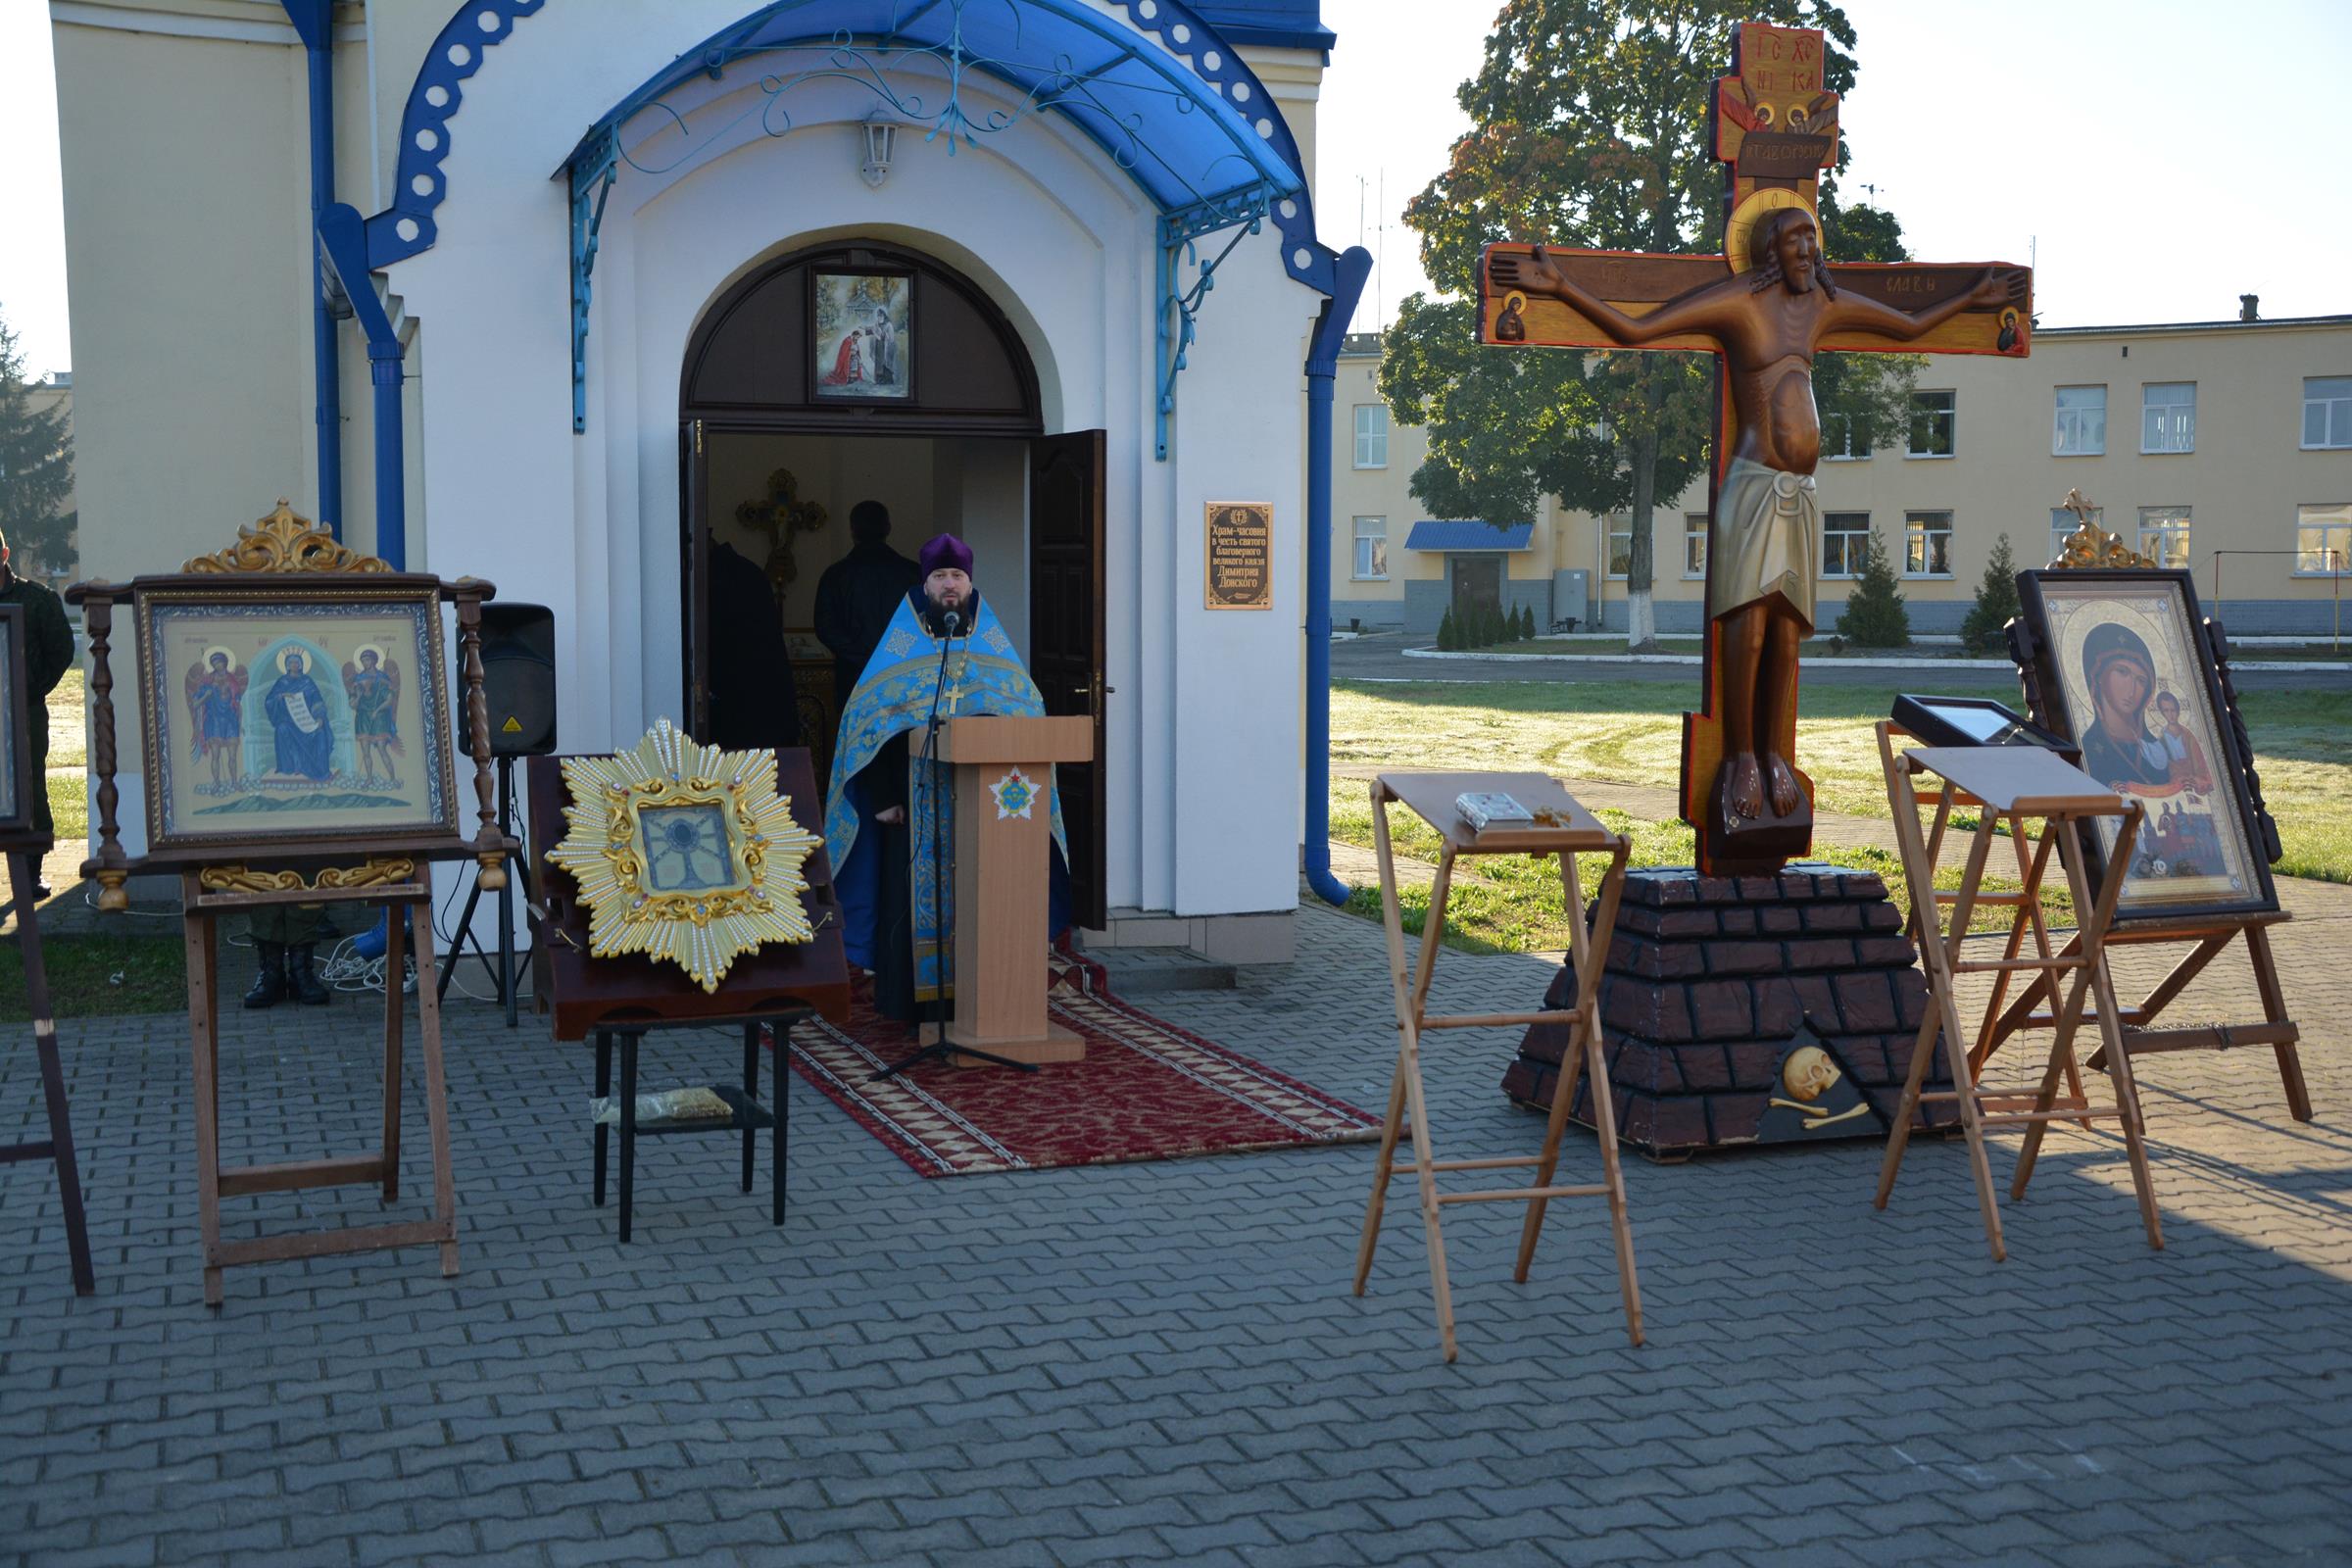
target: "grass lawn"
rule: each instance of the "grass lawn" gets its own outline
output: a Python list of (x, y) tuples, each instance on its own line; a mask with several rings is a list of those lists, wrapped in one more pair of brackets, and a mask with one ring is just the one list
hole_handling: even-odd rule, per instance
[[(122, 935), (52, 937), (42, 942), (55, 1016), (70, 1018), (182, 1011), (187, 1004), (183, 948), (180, 936)], [(0, 941), (0, 1022), (28, 1022), (24, 974), (16, 936)]]
[[(1566, 777), (1672, 787), (1679, 773), (1682, 709), (1696, 700), (1696, 684), (1603, 681), (1421, 686), (1334, 684), (1332, 725), (1334, 762), (1396, 767), (1536, 769)], [(2241, 700), (2269, 806), (2278, 822), (2286, 853), (2277, 869), (2283, 874), (2352, 883), (2352, 694), (2299, 691), (2243, 693)], [(1815, 779), (1818, 804), (1824, 810), (1885, 818), (1888, 813), (1872, 725), (1889, 711), (1897, 685), (1818, 685), (1805, 693), (1798, 756)], [(1563, 948), (1556, 868), (1498, 858), (1477, 862), (1486, 890), (1464, 886), (1452, 903), (1463, 945), (1487, 952)], [(1690, 863), (1690, 834), (1678, 823), (1619, 823), (1635, 830), (1635, 865)], [(1345, 842), (1370, 844), (1369, 810), (1360, 782), (1345, 779), (1332, 790), (1333, 835)], [(1887, 856), (1817, 844), (1817, 858), (1881, 871), (1900, 897), (1898, 869)], [(1938, 692), (2016, 701), (2014, 682), (1938, 679)], [(1398, 851), (1435, 859), (1434, 834), (1398, 832)], [(1504, 889), (1540, 902), (1524, 913)]]
[[(1481, 954), (1566, 951), (1570, 941), (1564, 894), (1556, 860), (1498, 856), (1457, 860), (1445, 942), (1447, 947)], [(1604, 808), (1595, 813), (1609, 828), (1632, 837), (1631, 867), (1691, 864), (1693, 856), (1692, 833), (1680, 821), (1642, 822), (1620, 810)], [(1909, 908), (1906, 882), (1895, 855), (1882, 850), (1818, 847), (1813, 859), (1880, 874), (1900, 907)], [(1369, 847), (1372, 843), (1370, 806), (1358, 781), (1345, 781), (1333, 788), (1331, 832), (1334, 839)], [(1391, 808), (1391, 833), (1397, 855), (1435, 862), (1441, 847), (1437, 834), (1408, 809)], [(1426, 918), (1430, 891), (1426, 885), (1399, 888), (1401, 920), (1409, 935), (1419, 936)], [(1347, 907), (1375, 921), (1381, 918), (1380, 890), (1376, 886), (1354, 890)], [(2043, 904), (2050, 922), (2072, 926), (2071, 903), (2062, 891), (2044, 890)], [(1579, 858), (1583, 890), (1590, 899), (1607, 865), (1603, 856)], [(1980, 909), (1971, 929), (2006, 932), (2011, 914), (2005, 908)], [(1953, 863), (1938, 872), (1938, 887), (1957, 889), (1961, 868)], [(2015, 890), (2019, 879), (1988, 874), (1984, 885), (1990, 891)]]

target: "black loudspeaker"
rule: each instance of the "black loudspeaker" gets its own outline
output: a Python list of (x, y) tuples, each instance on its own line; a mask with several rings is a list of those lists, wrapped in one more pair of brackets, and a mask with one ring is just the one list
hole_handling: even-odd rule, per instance
[(493, 602), (481, 606), (481, 651), (492, 755), (508, 757), (551, 754), (557, 750), (555, 646), (554, 615), (546, 606)]

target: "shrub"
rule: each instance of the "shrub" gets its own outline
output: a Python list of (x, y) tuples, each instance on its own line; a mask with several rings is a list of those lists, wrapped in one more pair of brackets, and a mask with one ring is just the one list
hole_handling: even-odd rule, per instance
[(1443, 614), (1437, 634), (1437, 648), (1442, 651), (1456, 651), (1461, 644), (1453, 612), (1449, 606)]
[(1974, 606), (1964, 620), (1960, 634), (1964, 650), (1972, 656), (1984, 657), (2005, 650), (2004, 627), (2021, 612), (2021, 605), (2016, 586), (2016, 565), (2008, 534), (2000, 534), (1975, 598)]
[(1863, 567), (1835, 629), (1857, 647), (1899, 648), (1910, 644), (1910, 630), (1904, 601), (1897, 588), (1897, 576), (1875, 529), (1867, 533)]

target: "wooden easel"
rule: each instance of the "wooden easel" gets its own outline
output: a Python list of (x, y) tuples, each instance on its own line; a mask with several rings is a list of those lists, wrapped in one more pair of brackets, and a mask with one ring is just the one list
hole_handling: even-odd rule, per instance
[[(2010, 1194), (2022, 1200), (2050, 1121), (2120, 1119), (2144, 1226), (2152, 1249), (2163, 1245), (2139, 1108), (2103, 947), (2123, 879), (2109, 876), (2094, 901), (2089, 892), (2082, 836), (2097, 816), (2121, 817), (2117, 856), (2129, 856), (2143, 810), (2041, 747), (1984, 746), (1895, 750), (1891, 724), (1882, 721), (1877, 730), (1898, 845), (1915, 911), (1931, 1004), (1913, 1046), (1907, 1080), (1892, 1123), (1874, 1206), (1885, 1209), (1899, 1170), (1914, 1118), (1923, 1101), (1956, 1101), (1991, 1256), (2002, 1261), (2006, 1247), (1983, 1135), (1988, 1127), (2025, 1126), (2028, 1130)], [(1997, 976), (2034, 971), (2053, 998), (2052, 1044), (2041, 1083), (2029, 1094), (1982, 1087), (1974, 1078), (1956, 996), (1959, 976), (1984, 972)], [(1912, 781), (1924, 773), (1941, 778), (1938, 825), (1955, 799), (1976, 803), (1980, 815), (1958, 890), (1946, 894), (1934, 888), (1935, 863), (1919, 814), (1927, 803)], [(2078, 1082), (2072, 1102), (2059, 1102), (2059, 1084), (2074, 1065), (2071, 1044), (2090, 1001), (2116, 1103), (2104, 1110), (2084, 1102)], [(1984, 904), (2011, 904), (2035, 941), (2035, 956), (2020, 957), (2013, 946), (2000, 959), (1969, 959), (1963, 955), (1972, 915)], [(2054, 848), (2062, 864), (2080, 926), (2076, 943), (2056, 952), (2040, 911), (2040, 887)], [(1997, 827), (2007, 824), (2022, 885), (2014, 894), (1984, 894), (1982, 885)], [(1940, 1036), (1955, 1089), (1923, 1093), (1927, 1067)], [(2026, 822), (2040, 819), (2040, 843), (2029, 854)], [(1949, 907), (1948, 925), (1933, 917)]]
[[(2270, 928), (2293, 918), (2285, 909), (2273, 908), (2164, 917), (2119, 918), (2105, 936), (2107, 946), (2194, 945), (2138, 1003), (2121, 1008), (2122, 1050), (2135, 1055), (2201, 1050), (2222, 1051), (2266, 1046), (2273, 1049), (2292, 1119), (2309, 1122), (2314, 1112), (2298, 1055), (2299, 1028), (2288, 1014), (2269, 936)], [(2164, 1029), (2153, 1027), (2159, 1016), (2209, 965), (2241, 937), (2264, 1012), (2263, 1022)], [(2222, 713), (2237, 758), (2247, 760), (2242, 780), (2252, 827), (2270, 863), (2280, 855), (2278, 833), (2250, 763), (2252, 749), (2234, 689), (2226, 635), (2219, 622), (2208, 616), (2203, 624), (2213, 657)], [(2062, 505), (2081, 520), (2049, 569), (2155, 569), (2158, 564), (2095, 525), (2093, 507), (2072, 489)], [(2035, 980), (2004, 1007), (2000, 989), (1969, 1062), (1978, 1071), (2006, 1039), (2023, 1030), (2050, 1026), (2049, 987)], [(2030, 716), (2047, 727), (2056, 721), (2042, 683), (2039, 655), (2023, 619), (2010, 623), (2010, 652), (2019, 668)], [(2104, 1063), (2096, 1054), (2088, 1065), (2098, 1071)]]
[[(177, 573), (141, 576), (130, 583), (77, 582), (64, 597), (84, 610), (89, 654), (90, 771), (96, 781), (91, 855), (81, 871), (99, 884), (98, 908), (113, 913), (127, 908), (126, 880), (139, 871), (168, 871), (180, 877), (186, 951), (206, 1304), (221, 1305), (225, 1267), (428, 1244), (438, 1246), (444, 1278), (457, 1273), (456, 1220), (436, 989), (433, 984), (431, 858), (473, 858), (483, 890), (501, 889), (516, 847), (496, 820), (480, 643), (480, 609), (496, 592), (488, 582), (393, 571), (296, 514), (282, 498), (271, 514), (243, 528), (228, 549), (187, 562)], [(450, 688), (439, 647), (440, 612), (455, 610), (461, 713), (450, 731), (435, 730), (417, 765), (440, 767), (447, 813), (439, 822), (378, 833), (318, 830), (232, 837), (178, 829), (170, 833), (155, 790), (147, 791), (147, 852), (135, 860), (122, 848), (112, 650), (114, 607), (127, 605), (140, 630), (156, 603), (196, 598), (260, 606), (376, 599), (416, 605), (434, 629), (416, 678), (423, 700), (436, 705)], [(383, 1133), (375, 1153), (225, 1168), (220, 1164), (218, 919), (223, 914), (278, 905), (379, 904), (387, 906)], [(420, 980), (418, 1002), (434, 1169), (435, 1212), (431, 1219), (252, 1239), (221, 1240), (219, 1207), (221, 1198), (345, 1185), (380, 1185), (385, 1202), (398, 1198), (403, 958), (412, 935)], [(449, 740), (473, 760), (476, 831), (464, 835)], [(142, 659), (150, 761), (160, 750), (162, 688)]]
[(49, 1139), (0, 1147), (0, 1164), (40, 1159), (52, 1160), (57, 1173), (75, 1295), (87, 1297), (95, 1293), (94, 1269), (37, 918), (38, 858), (30, 849), (11, 849), (7, 858), (26, 981), (26, 992), (50, 1134)]
[[(1629, 1335), (1636, 1347), (1643, 1343), (1639, 1288), (1618, 1149), (1613, 1098), (1602, 1049), (1598, 999), (1602, 964), (1585, 923), (1575, 855), (1608, 854), (1592, 930), (1613, 931), (1631, 842), (1609, 831), (1553, 780), (1540, 773), (1424, 773), (1381, 775), (1370, 790), (1399, 1047), (1355, 1268), (1353, 1293), (1364, 1295), (1392, 1179), (1405, 1173), (1394, 1160), (1404, 1118), (1409, 1114), (1412, 1173), (1417, 1179), (1444, 1358), (1454, 1361), (1457, 1348), (1440, 1208), (1450, 1203), (1524, 1200), (1528, 1204), (1513, 1278), (1525, 1283), (1549, 1200), (1604, 1196), (1608, 1200)], [(1425, 1010), (1457, 857), (1498, 854), (1559, 856), (1577, 991), (1570, 1009), (1524, 1013), (1431, 1016)], [(1522, 1026), (1542, 1023), (1570, 1030), (1539, 1155), (1437, 1160), (1419, 1067), (1420, 1037), (1424, 1030)], [(1444, 840), (1416, 965), (1408, 971), (1388, 816), (1388, 805), (1400, 802), (1430, 824)], [(1553, 1186), (1560, 1145), (1581, 1075), (1589, 1074), (1604, 1180), (1596, 1185)], [(1474, 829), (1458, 815), (1454, 802), (1463, 793), (1508, 793), (1537, 814), (1538, 821)], [(1533, 1186), (1440, 1195), (1435, 1178), (1442, 1172), (1501, 1169), (1536, 1166)]]
[[(378, 861), (379, 881), (358, 872), (355, 886), (295, 885), (257, 891), (266, 874), (243, 875), (226, 867), (183, 874), (182, 893), (193, 1063), (198, 1189), (207, 1306), (223, 1303), (223, 1269), (237, 1265), (424, 1245), (438, 1246), (443, 1278), (459, 1272), (454, 1186), (444, 1082), (440, 1013), (433, 975), (432, 901), (429, 866)], [(382, 1137), (375, 1152), (302, 1161), (221, 1167), (220, 1142), (219, 919), (223, 915), (272, 906), (325, 903), (377, 903), (387, 906)], [(417, 995), (435, 1204), (433, 1218), (247, 1239), (221, 1239), (220, 1200), (257, 1194), (352, 1185), (379, 1185), (384, 1203), (398, 1201), (403, 1037), (403, 957), (412, 932), (419, 981)]]

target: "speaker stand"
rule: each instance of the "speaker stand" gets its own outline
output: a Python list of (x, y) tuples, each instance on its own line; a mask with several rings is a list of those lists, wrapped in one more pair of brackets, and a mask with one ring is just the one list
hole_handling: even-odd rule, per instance
[[(522, 857), (513, 849), (507, 852), (508, 878), (497, 892), (498, 957), (495, 964), (470, 929), (482, 893), (478, 878), (470, 890), (456, 931), (449, 945), (449, 960), (437, 983), (437, 1000), (445, 1000), (464, 950), (467, 945), (496, 984), (509, 1029), (517, 1028), (516, 962), (512, 922), (514, 894), (519, 877), (527, 895), (529, 870)], [(498, 824), (501, 837), (512, 843), (516, 841), (514, 791), (514, 758), (501, 755), (495, 760), (498, 771)], [(535, 918), (531, 923), (533, 951), (540, 937)]]

